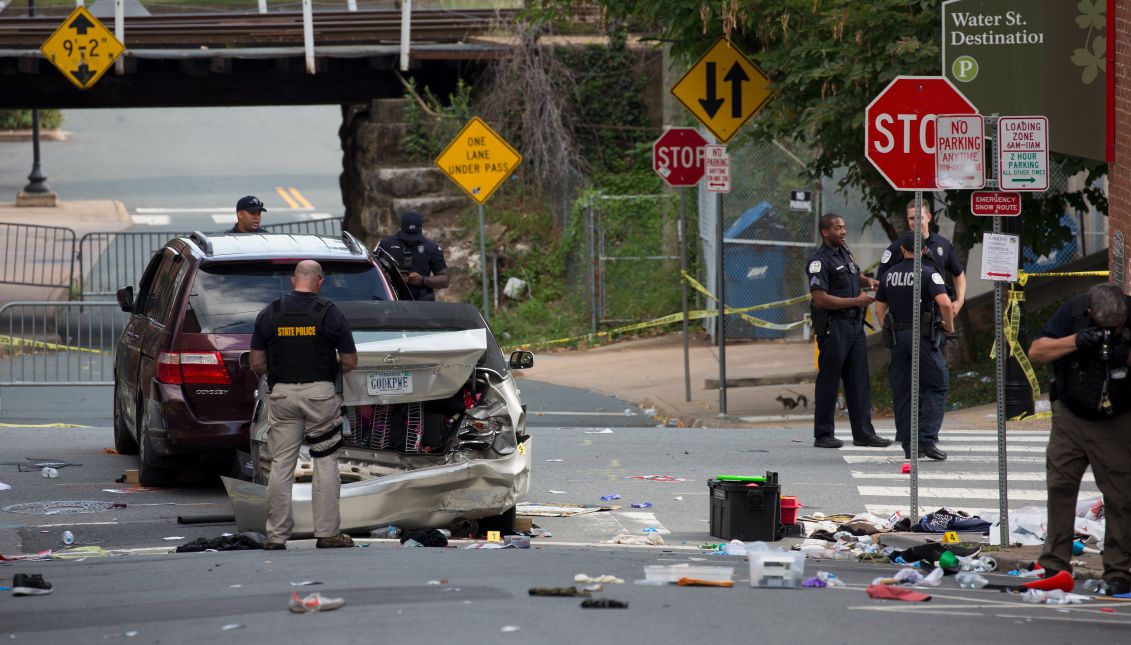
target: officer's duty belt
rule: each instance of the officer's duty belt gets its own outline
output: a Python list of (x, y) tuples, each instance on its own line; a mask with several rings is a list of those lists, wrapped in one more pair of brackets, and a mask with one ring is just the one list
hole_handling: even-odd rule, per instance
[(828, 313), (830, 317), (839, 318), (843, 318), (858, 319), (862, 317), (860, 308), (854, 308), (831, 310)]
[[(895, 322), (889, 324), (892, 330), (897, 332), (902, 331), (912, 330), (915, 324), (911, 322)], [(925, 328), (923, 335), (925, 336), (929, 335)]]

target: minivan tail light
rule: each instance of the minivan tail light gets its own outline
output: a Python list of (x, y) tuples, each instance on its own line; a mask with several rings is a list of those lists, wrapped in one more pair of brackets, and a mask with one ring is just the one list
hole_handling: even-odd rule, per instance
[(230, 376), (223, 362), (220, 352), (161, 352), (157, 360), (157, 380), (162, 383), (169, 384), (231, 384)]

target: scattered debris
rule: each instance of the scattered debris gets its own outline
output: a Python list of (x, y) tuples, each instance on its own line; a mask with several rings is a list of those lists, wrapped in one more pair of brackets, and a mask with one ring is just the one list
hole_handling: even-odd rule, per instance
[(53, 479), (58, 477), (60, 472), (55, 468), (49, 467), (45, 467), (41, 470), (43, 478), (49, 478)]
[(317, 592), (310, 594), (304, 598), (300, 598), (297, 592), (292, 592), (289, 603), (289, 610), (293, 613), (312, 613), (333, 610), (343, 606), (347, 603), (344, 598), (330, 598), (323, 596)]
[(589, 591), (581, 590), (574, 586), (567, 587), (535, 587), (527, 589), (530, 596), (557, 597), (575, 597), (579, 596), (588, 597), (591, 595)]
[(551, 494), (567, 494), (567, 492), (566, 491), (556, 490), (549, 490), (548, 492)]
[(874, 599), (886, 599), (910, 602), (925, 602), (931, 600), (931, 596), (907, 587), (903, 587), (878, 584), (873, 584), (868, 586), (866, 590), (869, 596)]
[(574, 582), (580, 584), (589, 584), (593, 583), (610, 584), (623, 584), (624, 580), (610, 574), (605, 574), (595, 577), (591, 577), (584, 573), (579, 573), (574, 576)]
[(251, 531), (247, 531), (234, 535), (229, 533), (213, 539), (201, 537), (178, 547), (174, 550), (179, 553), (193, 552), (214, 551), (249, 550), (262, 549), (266, 539), (265, 535)]
[(585, 431), (585, 434), (612, 434), (615, 432), (610, 428), (606, 428), (599, 431)]
[(220, 628), (224, 631), (229, 631), (243, 628), (244, 624), (234, 623), (232, 624), (227, 624)]
[(603, 501), (613, 501), (621, 499), (621, 495), (616, 493), (604, 495), (599, 498)]
[(11, 489), (11, 486), (5, 483), (1, 482), (0, 483), (0, 491), (4, 490), (8, 490)]
[(304, 586), (308, 586), (319, 585), (324, 584), (320, 581), (315, 581), (305, 580), (307, 581), (290, 582), (290, 586), (297, 587)]
[(506, 625), (501, 628), (501, 632), (505, 633), (516, 632), (520, 630), (519, 626), (510, 625)]
[(516, 507), (516, 515), (525, 516), (556, 517), (564, 517), (601, 511), (614, 510), (620, 507), (603, 505), (555, 504), (550, 504), (531, 502), (521, 502)]
[(591, 599), (583, 600), (580, 606), (583, 608), (616, 609), (628, 609), (628, 603), (624, 601), (620, 601), (613, 599), (604, 598), (600, 599)]
[(697, 578), (683, 577), (676, 582), (680, 586), (701, 586), (724, 587), (730, 588), (735, 584), (733, 580), (727, 580), (723, 581), (715, 580), (708, 580)]
[(652, 508), (653, 504), (649, 502), (643, 502), (641, 503), (632, 503), (630, 507), (640, 509), (647, 508)]
[(667, 475), (639, 475), (635, 476), (631, 476), (630, 479), (651, 481), (658, 482), (686, 482), (690, 480), (683, 478), (674, 477)]
[(664, 545), (663, 539), (658, 533), (636, 534), (632, 534), (623, 532), (607, 540), (603, 540), (602, 543), (609, 544), (636, 545)]
[(174, 541), (186, 539), (185, 538), (184, 536), (169, 536), (167, 537), (161, 538), (165, 541)]

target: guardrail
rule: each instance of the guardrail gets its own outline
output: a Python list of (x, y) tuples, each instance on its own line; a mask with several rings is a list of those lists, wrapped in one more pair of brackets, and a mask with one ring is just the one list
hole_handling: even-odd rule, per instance
[[(188, 236), (190, 232), (93, 232), (82, 236), (78, 243), (77, 266), (79, 299), (110, 297), (121, 287), (131, 284), (135, 287), (150, 259), (169, 240), (176, 237)], [(266, 227), (267, 232), (275, 234), (291, 234), (340, 235), (343, 217), (328, 217), (327, 218), (272, 224)]]
[(68, 228), (26, 224), (0, 223), (0, 283), (29, 286), (70, 288), (73, 282), (76, 241), (76, 233)]
[(109, 385), (114, 383), (114, 350), (117, 338), (129, 317), (115, 302), (81, 302), (16, 301), (0, 306), (0, 386), (85, 385)]

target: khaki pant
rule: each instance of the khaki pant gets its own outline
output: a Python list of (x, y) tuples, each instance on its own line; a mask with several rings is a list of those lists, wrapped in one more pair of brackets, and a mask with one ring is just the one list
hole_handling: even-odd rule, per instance
[(1087, 466), (1091, 465), (1098, 487), (1103, 494), (1106, 525), (1103, 555), (1104, 579), (1119, 577), (1131, 580), (1131, 441), (1131, 413), (1126, 413), (1105, 421), (1087, 421), (1073, 414), (1058, 400), (1052, 407), (1053, 417), (1046, 458), (1048, 498), (1048, 529), (1044, 549), (1039, 561), (1045, 568), (1071, 571), (1071, 555), (1077, 501), (1081, 480)]
[[(323, 434), (339, 423), (341, 399), (330, 382), (314, 382), (301, 384), (278, 383), (273, 386), (268, 407), (269, 427), (267, 441), (272, 460), (267, 496), (267, 539), (273, 542), (285, 542), (289, 537), (294, 525), (291, 501), (294, 474), (300, 447), (306, 436)], [(312, 511), (315, 537), (331, 537), (339, 533), (340, 521), (339, 497), (341, 484), (336, 453), (313, 459)], [(327, 449), (342, 438), (339, 432), (325, 441), (310, 446), (313, 450)]]

